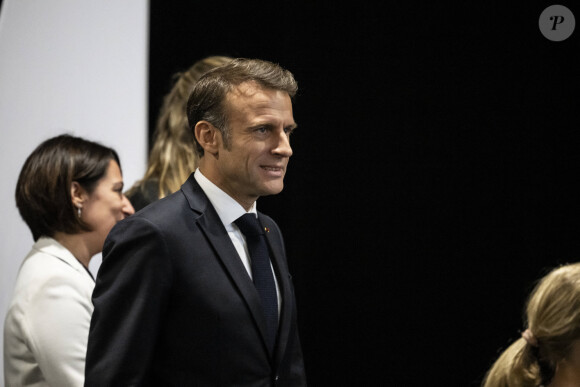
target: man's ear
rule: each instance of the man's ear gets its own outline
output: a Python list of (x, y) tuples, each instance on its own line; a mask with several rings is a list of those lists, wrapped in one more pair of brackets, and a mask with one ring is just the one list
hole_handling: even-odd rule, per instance
[(207, 121), (202, 120), (197, 123), (194, 131), (196, 138), (198, 142), (204, 150), (204, 153), (207, 153), (215, 155), (218, 153), (222, 141), (221, 134), (217, 128), (213, 125)]
[(88, 194), (86, 190), (77, 182), (73, 181), (71, 185), (71, 196), (72, 202), (74, 207), (78, 208), (82, 208), (88, 198)]

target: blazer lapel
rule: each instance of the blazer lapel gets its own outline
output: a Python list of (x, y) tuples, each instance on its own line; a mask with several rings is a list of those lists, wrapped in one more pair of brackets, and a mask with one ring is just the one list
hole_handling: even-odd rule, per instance
[(280, 233), (276, 225), (269, 222), (267, 218), (259, 216), (260, 221), (267, 230), (265, 234), (270, 248), (272, 263), (277, 276), (278, 284), (281, 293), (282, 305), (279, 321), (278, 339), (275, 347), (274, 364), (279, 364), (286, 349), (291, 327), (292, 304), (293, 300), (291, 286), (291, 281), (285, 258), (284, 248), (281, 243), (282, 239), (281, 234), (276, 238), (272, 233)]
[(257, 326), (261, 334), (264, 347), (267, 351), (266, 334), (266, 323), (258, 293), (231, 240), (221, 220), (205, 194), (195, 179), (192, 174), (188, 180), (182, 187), (182, 191), (185, 195), (193, 211), (199, 214), (196, 218), (197, 223), (216, 252), (218, 259), (220, 259), (246, 303)]

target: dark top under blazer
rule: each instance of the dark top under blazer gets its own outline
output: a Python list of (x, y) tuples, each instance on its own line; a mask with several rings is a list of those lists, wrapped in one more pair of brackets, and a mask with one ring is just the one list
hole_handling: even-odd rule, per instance
[(147, 180), (141, 181), (135, 189), (131, 189), (126, 195), (129, 200), (134, 208), (136, 212), (142, 209), (146, 206), (159, 199), (159, 179), (151, 179)]
[(280, 288), (282, 301), (278, 338), (273, 354), (268, 353), (265, 338), (265, 323), (258, 294), (218, 215), (192, 174), (181, 190), (152, 204), (143, 210), (117, 224), (107, 238), (93, 296), (94, 311), (91, 323), (86, 362), (85, 386), (306, 386), (306, 381), (302, 353), (297, 331), (295, 297), (287, 265), (282, 236), (278, 227), (272, 219), (259, 212), (259, 220), (270, 230), (267, 234), (273, 265)]

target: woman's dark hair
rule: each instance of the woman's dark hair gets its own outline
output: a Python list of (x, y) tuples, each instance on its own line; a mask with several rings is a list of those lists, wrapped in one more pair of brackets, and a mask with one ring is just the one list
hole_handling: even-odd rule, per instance
[(16, 204), (21, 216), (31, 230), (35, 242), (42, 236), (53, 237), (56, 231), (72, 234), (91, 230), (77, 215), (77, 210), (72, 203), (71, 190), (72, 183), (76, 182), (90, 194), (94, 191), (98, 181), (105, 175), (112, 159), (120, 166), (119, 157), (114, 150), (97, 143), (69, 135), (61, 135), (49, 139), (40, 144), (30, 155), (25, 162), (20, 173), (15, 192)]

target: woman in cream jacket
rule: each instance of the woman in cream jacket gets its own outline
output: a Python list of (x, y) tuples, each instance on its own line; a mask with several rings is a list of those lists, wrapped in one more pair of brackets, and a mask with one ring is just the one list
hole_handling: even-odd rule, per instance
[(21, 265), (4, 327), (4, 370), (6, 386), (82, 386), (84, 382), (84, 365), (90, 321), (93, 308), (91, 300), (94, 280), (88, 269), (90, 259), (102, 250), (105, 238), (114, 224), (135, 211), (123, 193), (123, 184), (119, 159), (115, 151), (96, 143), (67, 135), (61, 135), (48, 140), (39, 145), (27, 159), (21, 171), (16, 188), (16, 201), (20, 214), (31, 230), (35, 243)]

